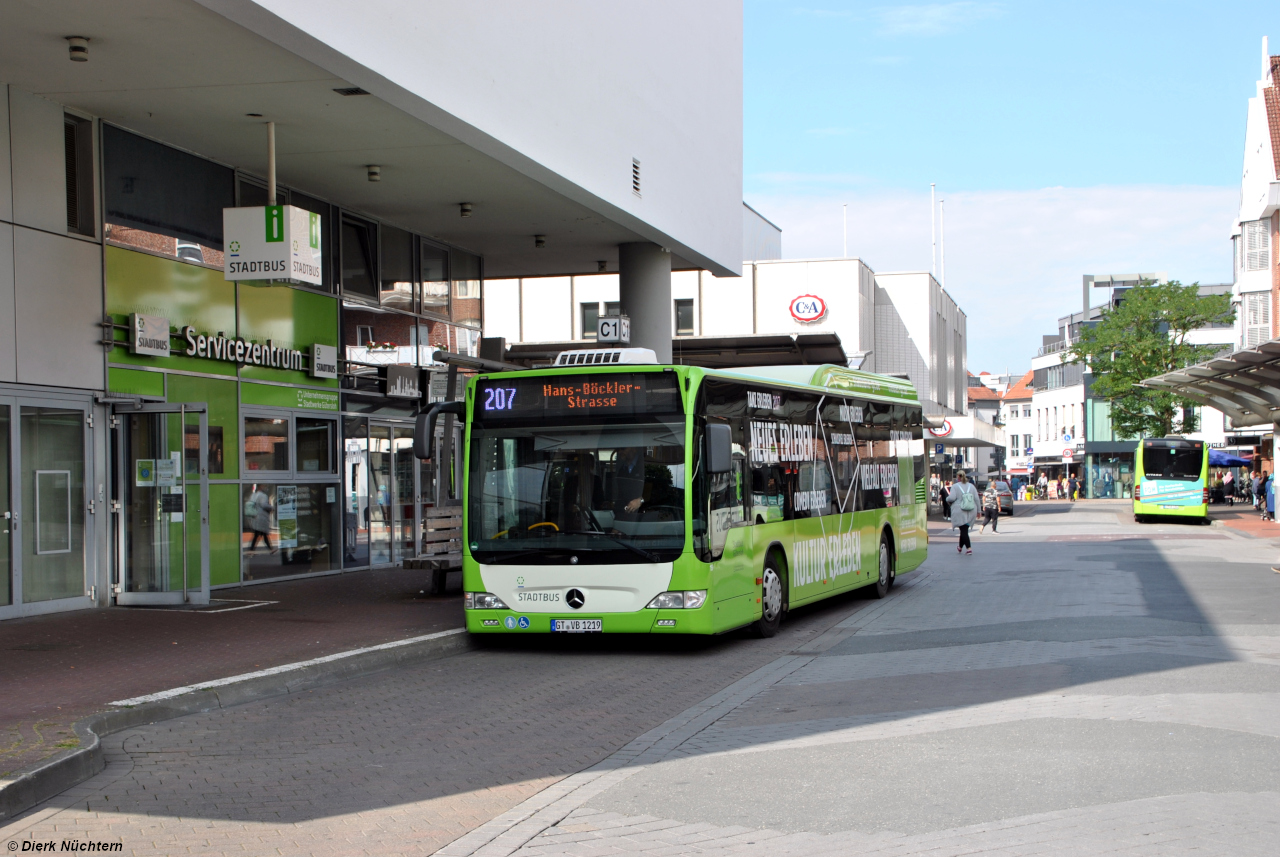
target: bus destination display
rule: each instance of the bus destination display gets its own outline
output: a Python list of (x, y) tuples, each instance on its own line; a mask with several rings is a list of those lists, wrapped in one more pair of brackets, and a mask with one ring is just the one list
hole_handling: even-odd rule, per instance
[(635, 415), (650, 413), (678, 413), (681, 409), (676, 378), (673, 373), (619, 373), (615, 374), (553, 376), (483, 380), (477, 384), (473, 418), (481, 422), (556, 417)]

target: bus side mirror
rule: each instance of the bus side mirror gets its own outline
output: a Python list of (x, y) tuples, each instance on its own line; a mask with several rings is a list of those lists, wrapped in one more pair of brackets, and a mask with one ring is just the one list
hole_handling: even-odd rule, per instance
[(721, 424), (707, 424), (705, 433), (707, 449), (707, 469), (709, 473), (726, 473), (732, 471), (732, 431), (730, 426)]
[(424, 460), (434, 458), (435, 425), (439, 414), (446, 413), (461, 417), (465, 417), (465, 403), (458, 401), (453, 402), (441, 402), (434, 404), (428, 411), (418, 414), (416, 419), (413, 443), (413, 451), (416, 458)]

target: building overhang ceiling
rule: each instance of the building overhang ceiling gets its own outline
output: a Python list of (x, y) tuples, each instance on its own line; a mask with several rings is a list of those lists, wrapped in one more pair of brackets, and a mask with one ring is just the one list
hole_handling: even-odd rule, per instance
[[(334, 90), (352, 87), (352, 81), (297, 55), (191, 0), (117, 0), (108, 4), (86, 0), (14, 0), (0, 5), (0, 81), (143, 135), (263, 177), (267, 171), (266, 121), (276, 122), (278, 182), (350, 209), (475, 252), (485, 257), (487, 278), (597, 272), (600, 260), (616, 272), (618, 243), (649, 240), (671, 247), (673, 268), (706, 267), (721, 275), (731, 275), (628, 216), (622, 216), (603, 202), (497, 143), (485, 151), (385, 100), (404, 97), (404, 91), (344, 96)], [(89, 36), (89, 62), (70, 62), (66, 36)], [(367, 165), (381, 166), (381, 181), (368, 182)], [(460, 217), (462, 202), (473, 204), (472, 217)], [(546, 235), (545, 247), (536, 248), (534, 235)]]
[(1150, 389), (1167, 391), (1200, 404), (1215, 408), (1227, 415), (1236, 427), (1273, 424), (1280, 413), (1280, 340), (1273, 340), (1254, 347), (1223, 355), (1202, 363), (1145, 380), (1141, 385)]

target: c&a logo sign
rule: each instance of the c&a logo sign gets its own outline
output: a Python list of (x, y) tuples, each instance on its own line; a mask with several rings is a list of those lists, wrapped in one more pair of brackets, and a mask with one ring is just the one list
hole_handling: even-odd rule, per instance
[(791, 316), (801, 323), (811, 323), (822, 319), (827, 314), (827, 307), (823, 299), (815, 295), (807, 294), (796, 297), (792, 300), (789, 307)]

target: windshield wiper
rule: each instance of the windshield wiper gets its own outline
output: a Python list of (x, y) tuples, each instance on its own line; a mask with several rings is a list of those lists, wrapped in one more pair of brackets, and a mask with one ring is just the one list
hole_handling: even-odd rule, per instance
[(644, 549), (602, 531), (569, 531), (560, 531), (560, 535), (575, 535), (600, 536), (608, 539), (652, 563), (658, 563), (662, 561), (654, 554)]

